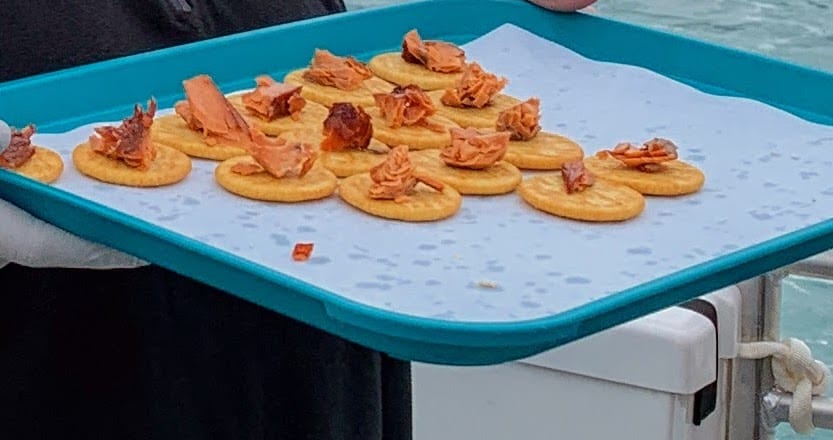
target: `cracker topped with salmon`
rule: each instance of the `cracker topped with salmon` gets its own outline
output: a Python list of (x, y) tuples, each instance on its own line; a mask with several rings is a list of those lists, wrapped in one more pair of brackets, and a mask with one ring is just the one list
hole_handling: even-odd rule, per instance
[(521, 103), (521, 101), (501, 92), (508, 83), (507, 79), (486, 71), (477, 63), (472, 62), (466, 65), (460, 78), (452, 87), (430, 92), (429, 96), (438, 104), (438, 114), (448, 118), (464, 128), (492, 128), (501, 112)]
[(192, 166), (190, 158), (176, 149), (155, 143), (151, 135), (156, 109), (156, 101), (151, 98), (146, 112), (137, 104), (131, 117), (124, 119), (119, 126), (107, 126), (97, 127), (87, 142), (78, 145), (73, 151), (72, 157), (74, 165), (83, 175), (105, 182), (121, 185), (137, 187), (153, 187), (169, 185), (181, 181), (190, 173)]
[(450, 144), (450, 129), (459, 128), (457, 124), (447, 118), (437, 115), (436, 105), (427, 94), (414, 84), (402, 86), (397, 86), (385, 93), (374, 94), (375, 107), (368, 110), (373, 122), (375, 137), (388, 145), (407, 145), (412, 149), (422, 149), (441, 148)]
[(53, 183), (60, 177), (63, 171), (63, 161), (60, 155), (51, 149), (34, 145), (31, 140), (36, 130), (35, 126), (30, 124), (21, 129), (11, 129), (8, 145), (0, 145), (0, 169), (5, 169), (44, 183)]
[(462, 203), (462, 196), (452, 187), (444, 184), (430, 175), (419, 171), (410, 159), (408, 146), (402, 145), (393, 148), (384, 162), (376, 166), (367, 173), (357, 174), (344, 179), (339, 189), (339, 196), (348, 204), (371, 215), (388, 219), (412, 222), (436, 221), (450, 217), (459, 211)]
[(215, 160), (222, 160), (247, 154), (246, 149), (240, 145), (249, 135), (250, 126), (240, 113), (226, 98), (208, 75), (198, 75), (183, 82), (186, 99), (175, 104), (175, 114), (158, 118), (153, 125), (152, 136), (155, 142), (178, 150), (193, 157)]
[(349, 103), (335, 103), (329, 110), (329, 114), (323, 123), (322, 132), (323, 136), (320, 146), (323, 165), (337, 176), (344, 177), (366, 172), (383, 162), (390, 149), (387, 145), (374, 138), (374, 128), (371, 122), (371, 118), (362, 106)]
[(319, 104), (307, 100), (301, 96), (303, 86), (299, 85), (280, 83), (267, 75), (261, 75), (255, 78), (257, 87), (249, 92), (231, 95), (228, 99), (250, 124), (256, 127), (268, 135), (275, 136), (287, 131), (308, 128), (318, 127), (327, 116), (327, 108)]
[(645, 195), (662, 196), (677, 196), (695, 193), (701, 189), (705, 181), (705, 174), (695, 166), (678, 159), (678, 146), (669, 140), (655, 137), (639, 146), (628, 143), (621, 143), (612, 149), (599, 151), (596, 155), (585, 159), (586, 166), (600, 178), (628, 186)]
[(510, 133), (510, 142), (506, 153), (505, 160), (521, 169), (542, 170), (559, 170), (564, 163), (583, 159), (584, 153), (579, 144), (564, 136), (542, 130), (540, 123), (540, 100), (535, 97), (500, 112), (494, 127), (496, 131), (505, 131)]
[(374, 105), (373, 94), (387, 92), (395, 85), (378, 77), (363, 63), (352, 57), (338, 56), (326, 50), (317, 49), (308, 67), (290, 72), (284, 79), (285, 83), (303, 86), (301, 94), (304, 98), (328, 107), (337, 102), (349, 102), (367, 107)]
[(439, 90), (453, 87), (460, 80), (466, 61), (465, 51), (453, 44), (442, 41), (423, 41), (416, 29), (408, 32), (403, 38), (401, 52), (383, 53), (372, 58), (367, 65), (378, 77), (399, 85), (415, 84), (424, 90)]
[(424, 150), (411, 153), (414, 163), (421, 169), (454, 188), (463, 195), (494, 195), (512, 192), (522, 180), (522, 174), (519, 169), (503, 160), (509, 141), (509, 132), (497, 132), (491, 133), (474, 129), (466, 129), (454, 128), (450, 132), (451, 141), (448, 146), (440, 150)]

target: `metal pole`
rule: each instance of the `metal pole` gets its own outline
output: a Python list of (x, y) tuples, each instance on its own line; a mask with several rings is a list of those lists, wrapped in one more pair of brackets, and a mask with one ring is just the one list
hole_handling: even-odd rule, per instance
[[(767, 422), (769, 429), (773, 429), (780, 423), (789, 421), (789, 408), (792, 401), (792, 394), (778, 391), (772, 391), (764, 397), (763, 403), (766, 424)], [(833, 398), (821, 397), (814, 397), (812, 402), (813, 414), (812, 420), (815, 427), (825, 429), (833, 429)]]
[[(764, 411), (763, 398), (775, 387), (769, 359), (758, 360), (734, 359), (731, 363), (731, 378), (728, 392), (730, 396), (725, 431), (727, 440), (774, 440), (774, 428), (766, 418), (768, 413)], [(786, 274), (786, 270), (779, 270), (739, 284), (742, 299), (741, 320), (741, 342), (772, 341), (779, 340), (779, 329), (781, 298), (781, 282)]]
[(833, 281), (833, 252), (825, 252), (793, 264), (787, 268), (790, 274), (806, 276), (818, 278), (825, 278)]

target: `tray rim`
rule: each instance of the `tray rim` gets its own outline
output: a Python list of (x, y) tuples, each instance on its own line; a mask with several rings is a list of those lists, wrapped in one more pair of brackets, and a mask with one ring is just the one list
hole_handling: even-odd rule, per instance
[[(149, 223), (54, 187), (43, 185), (11, 173), (1, 172), (0, 181), (10, 188), (31, 192), (112, 222), (123, 222), (125, 226), (179, 246), (201, 258), (243, 270), (288, 292), (298, 292), (320, 302), (328, 317), (340, 326), (353, 327), (352, 333), (369, 332), (376, 337), (393, 337), (396, 341), (392, 345), (418, 342), (462, 349), (459, 355), (434, 356), (430, 353), (398, 349), (390, 344), (375, 344), (364, 336), (358, 336), (356, 342), (373, 347), (388, 346), (386, 351), (404, 358), (442, 363), (471, 365), (502, 362), (516, 357), (518, 350), (508, 358), (506, 353), (481, 353), (483, 349), (499, 350), (503, 344), (522, 350), (534, 350), (551, 348), (739, 281), (775, 268), (833, 247), (833, 219), (819, 223), (610, 295), (554, 315), (529, 320), (492, 322), (450, 321), (402, 314), (363, 304), (317, 287), (282, 273), (248, 261), (176, 233), (158, 228)], [(375, 15), (398, 9), (438, 6), (436, 0), (423, 1), (357, 11), (306, 20), (103, 62), (0, 84), (0, 94), (4, 89), (59, 80), (66, 75), (82, 76), (91, 70), (111, 68), (121, 63), (145, 60), (157, 54), (199, 48), (206, 50), (217, 44), (230, 44), (239, 38), (284, 31), (314, 22), (328, 22), (335, 19), (349, 20), (350, 15)], [(734, 54), (805, 71), (807, 68), (749, 53), (604, 18), (573, 14), (568, 20), (598, 20), (679, 40), (688, 40)], [(75, 234), (118, 248), (122, 244), (98, 231), (82, 231), (80, 226), (71, 228)], [(51, 217), (44, 206), (35, 206), (1, 188), (0, 193), (44, 217)], [(475, 4), (510, 4), (510, 0), (452, 0), (443, 3)], [(121, 249), (149, 260), (142, 249)], [(833, 76), (824, 72), (808, 70), (832, 80)], [(525, 4), (512, 7), (538, 8)], [(294, 317), (312, 325), (321, 324)], [(247, 295), (234, 295), (252, 301)], [(54, 218), (55, 224), (67, 222)], [(716, 274), (706, 278), (705, 273)]]

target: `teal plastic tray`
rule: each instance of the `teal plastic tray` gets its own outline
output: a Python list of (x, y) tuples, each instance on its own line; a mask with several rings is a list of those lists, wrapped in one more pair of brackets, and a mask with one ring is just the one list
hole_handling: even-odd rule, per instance
[[(519, 0), (450, 0), (418, 2), (309, 20), (0, 84), (0, 115), (13, 125), (36, 123), (41, 133), (61, 133), (92, 122), (120, 120), (152, 93), (164, 109), (182, 97), (181, 80), (200, 73), (211, 74), (224, 91), (250, 88), (254, 75), (266, 72), (280, 79), (287, 71), (305, 65), (316, 46), (366, 59), (374, 54), (396, 49), (404, 32), (417, 27), (424, 38), (466, 43), (506, 23), (514, 24), (592, 59), (643, 67), (708, 93), (754, 99), (819, 124), (833, 125), (833, 75), (701, 42), (593, 16), (551, 13)], [(404, 359), (447, 364), (474, 365), (493, 364), (529, 356), (833, 248), (833, 222), (827, 219), (763, 242), (756, 243), (620, 291), (602, 293), (578, 306), (534, 319), (472, 321), (435, 318), (399, 313), (395, 305), (387, 308), (374, 307), (215, 248), (206, 242), (167, 230), (57, 188), (36, 183), (11, 173), (0, 171), (0, 196), (41, 218), (81, 236), (112, 246), (222, 289), (240, 297), (345, 338)], [(340, 270), (336, 262), (327, 270)]]

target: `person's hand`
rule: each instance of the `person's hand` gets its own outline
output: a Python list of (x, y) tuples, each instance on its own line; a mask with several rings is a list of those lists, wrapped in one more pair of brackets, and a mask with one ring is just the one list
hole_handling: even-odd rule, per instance
[(21, 209), (3, 200), (0, 200), (0, 268), (11, 262), (34, 268), (76, 268), (99, 269), (135, 268), (149, 264), (139, 259), (105, 246), (85, 240), (34, 217)]
[(589, 7), (591, 5), (597, 1), (595, 0), (527, 0), (532, 3), (551, 10), (563, 12), (572, 12)]

